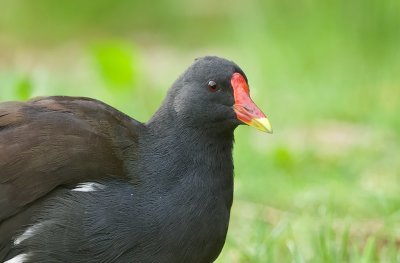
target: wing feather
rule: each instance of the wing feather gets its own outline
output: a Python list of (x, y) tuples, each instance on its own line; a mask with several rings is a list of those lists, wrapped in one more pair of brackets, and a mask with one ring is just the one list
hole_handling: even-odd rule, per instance
[(58, 186), (108, 177), (126, 177), (128, 173), (127, 166), (124, 162), (126, 155), (134, 156), (140, 131), (143, 127), (143, 124), (118, 111), (110, 106), (94, 99), (58, 96), (38, 98), (25, 102), (6, 102), (0, 104), (0, 222), (14, 215), (24, 207), (47, 194)]

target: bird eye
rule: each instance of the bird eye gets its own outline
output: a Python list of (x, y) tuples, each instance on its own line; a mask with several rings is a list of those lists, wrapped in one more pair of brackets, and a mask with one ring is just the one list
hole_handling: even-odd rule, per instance
[(219, 89), (217, 84), (216, 82), (211, 80), (211, 81), (208, 82), (208, 90), (211, 92), (215, 92)]

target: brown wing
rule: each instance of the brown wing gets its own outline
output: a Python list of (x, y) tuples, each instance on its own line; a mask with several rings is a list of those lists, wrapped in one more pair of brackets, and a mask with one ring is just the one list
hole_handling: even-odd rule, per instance
[(6, 102), (0, 104), (0, 223), (11, 217), (24, 208), (26, 209), (31, 203), (49, 193), (58, 186), (78, 182), (83, 182), (106, 177), (125, 177), (127, 173), (125, 160), (134, 158), (139, 133), (143, 125), (102, 102), (86, 98), (62, 97), (45, 97), (31, 100), (27, 102)]

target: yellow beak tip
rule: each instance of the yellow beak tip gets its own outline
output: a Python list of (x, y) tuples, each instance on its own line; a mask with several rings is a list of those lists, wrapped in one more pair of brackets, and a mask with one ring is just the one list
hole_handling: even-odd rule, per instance
[(272, 126), (268, 119), (266, 118), (256, 118), (258, 119), (254, 119), (252, 125), (250, 126), (253, 126), (258, 129), (264, 132), (266, 132), (272, 134), (273, 132)]

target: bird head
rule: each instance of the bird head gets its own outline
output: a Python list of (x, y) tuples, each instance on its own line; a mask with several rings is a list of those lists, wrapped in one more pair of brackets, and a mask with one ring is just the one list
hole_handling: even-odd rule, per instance
[(254, 127), (265, 132), (272, 133), (272, 128), (270, 123), (266, 116), (253, 101), (250, 96), (250, 90), (246, 76), (242, 70), (234, 62), (221, 58), (213, 56), (207, 56), (196, 59), (194, 63), (177, 79), (169, 93), (167, 100), (170, 102), (176, 116), (181, 122), (194, 127), (199, 126), (215, 126), (221, 128), (234, 128), (239, 125), (244, 124)]

